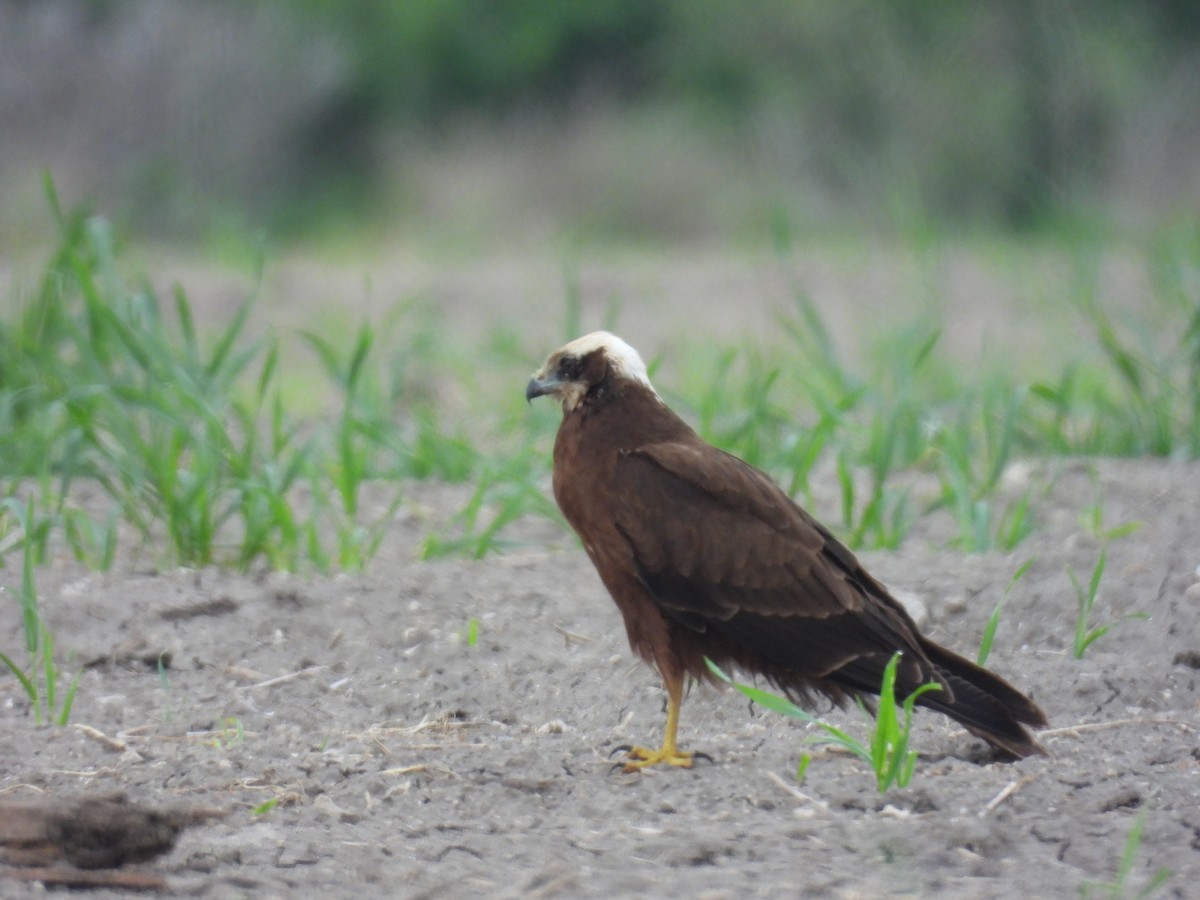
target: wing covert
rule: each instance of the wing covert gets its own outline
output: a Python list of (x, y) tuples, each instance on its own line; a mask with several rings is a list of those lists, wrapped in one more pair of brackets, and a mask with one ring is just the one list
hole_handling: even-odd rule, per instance
[[(621, 454), (617, 462), (613, 495), (616, 525), (631, 547), (643, 581), (661, 603), (677, 611), (726, 620), (737, 612), (756, 612), (770, 615), (824, 617), (862, 610), (862, 587), (854, 582), (853, 572), (829, 556), (829, 537), (766, 476), (731, 455), (697, 442), (656, 444)], [(857, 566), (849, 552), (837, 544), (837, 549)]]

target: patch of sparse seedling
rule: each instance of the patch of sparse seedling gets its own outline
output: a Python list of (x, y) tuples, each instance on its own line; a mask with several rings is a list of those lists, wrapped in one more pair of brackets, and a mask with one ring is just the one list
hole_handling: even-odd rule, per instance
[[(863, 392), (859, 405), (865, 419), (849, 432), (837, 454), (837, 467), (847, 544), (854, 548), (896, 549), (919, 517), (910, 500), (910, 490), (893, 486), (893, 475), (919, 461), (928, 439), (928, 408), (933, 401), (924, 385), (925, 375), (933, 364), (933, 355), (940, 338), (940, 330), (917, 327), (883, 341), (874, 356), (875, 367), (868, 380), (876, 388)], [(855, 504), (854, 483), (847, 462), (852, 459), (869, 474), (869, 491), (863, 504)]]
[(32, 533), (37, 520), (34, 501), (30, 499), (23, 508), (14, 498), (8, 497), (0, 505), (0, 509), (16, 518), (22, 536), (22, 575), (20, 593), (23, 627), (29, 663), (24, 668), (5, 653), (0, 652), (0, 661), (16, 679), (27, 696), (37, 724), (65, 725), (69, 719), (80, 676), (76, 675), (61, 694), (60, 689), (64, 676), (55, 659), (53, 634), (40, 615), (34, 574), (36, 541)]
[[(911, 781), (918, 752), (909, 748), (914, 706), (920, 695), (930, 690), (940, 690), (940, 685), (933, 683), (923, 684), (907, 696), (899, 706), (903, 711), (903, 725), (898, 714), (895, 693), (896, 669), (902, 654), (897, 652), (889, 661), (884, 671), (872, 729), (867, 743), (863, 744), (843, 730), (816, 717), (779, 695), (737, 682), (710, 659), (705, 659), (709, 670), (720, 679), (731, 685), (751, 700), (769, 710), (817, 726), (827, 734), (808, 736), (804, 742), (814, 744), (832, 744), (843, 748), (866, 762), (874, 771), (878, 791), (882, 794), (894, 786), (905, 787)], [(797, 769), (796, 780), (803, 780), (811, 760), (811, 754), (802, 753)], [(870, 718), (870, 712), (860, 699), (857, 704)]]
[[(893, 487), (891, 477), (898, 469), (914, 461), (915, 436), (920, 430), (921, 407), (917, 384), (940, 336), (936, 330), (915, 339), (916, 352), (897, 344), (884, 348), (879, 357), (889, 361), (886, 371), (873, 371), (866, 379), (847, 370), (837, 356), (828, 329), (810, 298), (797, 290), (794, 316), (782, 319), (781, 326), (799, 353), (790, 357), (806, 359), (806, 365), (795, 373), (802, 394), (812, 402), (819, 416), (812, 436), (791, 441), (800, 452), (788, 452), (784, 459), (793, 486), (807, 488), (809, 471), (827, 447), (835, 459), (842, 511), (843, 538), (851, 548), (893, 548), (899, 545), (916, 519), (916, 511), (910, 507), (908, 489)], [(858, 471), (865, 471), (870, 483), (866, 492), (859, 491)]]
[[(1030, 389), (1039, 408), (1029, 423), (1049, 452), (1080, 455), (1128, 456), (1143, 455), (1185, 458), (1200, 457), (1200, 312), (1195, 293), (1196, 252), (1194, 234), (1180, 241), (1170, 236), (1146, 252), (1145, 260), (1153, 285), (1151, 295), (1157, 322), (1144, 315), (1139, 319), (1119, 321), (1099, 303), (1102, 254), (1087, 252), (1077, 261), (1074, 300), (1085, 325), (1091, 328), (1103, 365), (1070, 362), (1058, 376), (1037, 383)], [(1168, 328), (1155, 327), (1165, 321), (1173, 324)]]
[(64, 537), (75, 558), (86, 566), (99, 571), (107, 571), (112, 568), (116, 557), (120, 509), (115, 505), (102, 518), (94, 518), (82, 510), (73, 508), (63, 509), (62, 521)]
[(836, 465), (836, 473), (840, 491), (845, 542), (852, 548), (893, 549), (898, 547), (916, 520), (916, 512), (910, 507), (908, 490), (889, 487), (887, 480), (890, 470), (890, 457), (881, 457), (879, 461), (884, 465), (872, 468), (870, 490), (866, 501), (860, 505), (857, 495), (856, 479), (845, 452), (839, 452)]
[[(13, 316), (0, 320), (0, 475), (58, 484), (42, 504), (76, 558), (101, 569), (113, 565), (119, 536), (132, 534), (174, 563), (360, 569), (377, 551), (401, 501), (398, 486), (377, 501), (380, 479), (438, 478), (479, 487), (454, 522), (430, 535), (423, 555), (483, 556), (506, 547), (502, 533), (523, 516), (559, 518), (545, 496), (545, 434), (555, 416), (525, 409), (516, 388), (530, 363), (520, 339), (497, 332), (482, 350), (445, 347), (438, 328), (414, 303), (396, 307), (397, 335), (366, 324), (341, 342), (337, 328), (304, 337), (332, 391), (335, 416), (294, 417), (286, 400), (297, 373), (281, 371), (294, 359), (274, 338), (248, 337), (250, 302), (242, 304), (211, 339), (201, 335), (183, 290), (162, 301), (143, 278), (132, 286), (121, 270), (117, 241), (104, 220), (63, 212), (46, 184), (62, 238), (43, 279)], [(1200, 320), (1188, 282), (1194, 263), (1185, 244), (1167, 242), (1148, 257), (1167, 324), (1118, 322), (1094, 301), (1097, 274), (1085, 259), (1079, 269), (1079, 309), (1094, 331), (1102, 357), (1074, 361), (1027, 387), (1017, 372), (1000, 368), (981, 379), (967, 379), (941, 355), (941, 324), (927, 317), (892, 328), (850, 367), (818, 310), (795, 277), (791, 312), (779, 320), (779, 346), (726, 345), (672, 356), (679, 384), (660, 384), (662, 392), (691, 410), (700, 434), (772, 474), (791, 495), (809, 503), (813, 468), (829, 462), (841, 492), (842, 538), (854, 548), (896, 547), (922, 515), (944, 509), (958, 525), (953, 543), (965, 550), (1012, 549), (1034, 531), (1036, 490), (1005, 498), (999, 478), (1015, 453), (1200, 454)], [(80, 482), (99, 486), (112, 500), (100, 516), (72, 506), (67, 489)], [(895, 475), (916, 470), (933, 472), (941, 491), (932, 506)], [(584, 328), (578, 279), (567, 273), (565, 328), (569, 333)], [(1108, 528), (1097, 518), (1093, 530), (1111, 540), (1135, 526)], [(466, 400), (448, 413), (447, 394)], [(782, 245), (781, 271), (792, 274)]]
[(1143, 900), (1150, 897), (1169, 881), (1173, 873), (1165, 867), (1159, 867), (1145, 884), (1137, 890), (1129, 883), (1141, 845), (1145, 828), (1146, 810), (1141, 810), (1135, 818), (1125, 843), (1114, 881), (1108, 882), (1086, 882), (1080, 888), (1080, 896), (1086, 899), (1099, 896), (1117, 900), (1128, 898)]
[(1089, 534), (1103, 544), (1124, 537), (1131, 535), (1141, 528), (1142, 522), (1135, 519), (1115, 526), (1106, 526), (1104, 520), (1104, 512), (1103, 493), (1094, 470), (1092, 474), (1093, 490), (1093, 503), (1081, 510), (1079, 518), (1081, 527)]
[[(297, 375), (276, 337), (249, 337), (250, 301), (241, 305), (214, 336), (202, 336), (183, 290), (161, 301), (144, 278), (131, 285), (120, 265), (117, 240), (104, 220), (61, 211), (51, 184), (46, 186), (62, 238), (40, 283), (14, 315), (0, 319), (0, 464), (6, 477), (37, 480), (59, 495), (42, 500), (49, 521), (78, 559), (99, 568), (111, 567), (120, 537), (131, 533), (175, 563), (361, 568), (377, 551), (401, 500), (398, 486), (380, 504), (374, 484), (417, 478), (474, 482), (478, 488), (454, 522), (430, 535), (423, 554), (482, 556), (505, 548), (502, 532), (525, 515), (560, 520), (545, 496), (545, 440), (554, 411), (529, 413), (515, 388), (531, 364), (520, 338), (497, 332), (482, 349), (447, 348), (436, 325), (413, 303), (396, 307), (397, 335), (367, 324), (340, 341), (337, 328), (304, 336), (326, 380), (337, 415), (296, 418), (285, 400)], [(1098, 274), (1090, 257), (1079, 266), (1077, 306), (1095, 334), (1100, 360), (1080, 358), (1026, 386), (1019, 372), (993, 366), (983, 378), (967, 378), (941, 354), (941, 322), (926, 317), (891, 328), (849, 366), (816, 306), (794, 277), (791, 313), (779, 319), (779, 345), (730, 344), (671, 356), (679, 384), (660, 384), (665, 395), (690, 408), (700, 434), (772, 474), (791, 495), (810, 502), (812, 472), (822, 461), (833, 467), (842, 502), (841, 537), (854, 548), (896, 547), (922, 515), (944, 509), (957, 524), (954, 543), (963, 550), (1012, 549), (1034, 531), (1036, 489), (1004, 497), (1000, 478), (1012, 456), (1023, 453), (1200, 454), (1200, 318), (1189, 279), (1195, 263), (1187, 244), (1167, 241), (1147, 255), (1163, 319), (1119, 322), (1095, 301)], [(100, 516), (72, 506), (67, 489), (80, 482), (98, 486), (112, 501)], [(565, 328), (570, 333), (585, 327), (577, 278), (567, 273)], [(941, 490), (932, 505), (896, 474), (932, 472)], [(1090, 529), (1108, 541), (1136, 526), (1106, 527), (1096, 506)], [(783, 245), (780, 271), (792, 275)]]
[(1032, 489), (1028, 488), (1017, 497), (1006, 502), (1000, 495), (999, 484), (1012, 455), (1026, 391), (1002, 380), (992, 379), (984, 385), (976, 401), (967, 396), (961, 405), (956, 419), (931, 430), (932, 457), (941, 489), (940, 505), (951, 513), (958, 527), (954, 545), (967, 552), (983, 552), (994, 549), (1011, 550), (1032, 533), (1033, 521), (1031, 505)]
[[(296, 419), (287, 412), (284, 354), (275, 338), (251, 339), (246, 334), (251, 302), (243, 303), (210, 341), (201, 337), (187, 296), (178, 288), (165, 305), (146, 283), (131, 287), (120, 271), (115, 239), (105, 220), (61, 212), (50, 184), (46, 188), (62, 237), (41, 284), (9, 320), (0, 320), (0, 475), (58, 483), (57, 494), (42, 505), (55, 511), (48, 519), (80, 561), (105, 569), (113, 564), (119, 535), (131, 532), (173, 562), (186, 565), (231, 564), (245, 569), (260, 560), (275, 568), (359, 569), (376, 553), (401, 499), (397, 488), (391, 503), (363, 505), (364, 485), (382, 478), (438, 477), (462, 481), (474, 472), (479, 455), (442, 425), (403, 379), (410, 372), (430, 369), (393, 350), (393, 380), (380, 377), (371, 355), (376, 333), (364, 325), (344, 353), (334, 341), (310, 335), (307, 340), (341, 404), (336, 421)], [(69, 504), (69, 487), (81, 483), (98, 487), (114, 501), (98, 518)], [(414, 331), (410, 342), (416, 347), (425, 332)]]
[(477, 646), (479, 638), (480, 623), (479, 619), (471, 616), (468, 620), (465, 632), (465, 641), (468, 647), (473, 648)]
[(1099, 343), (1125, 394), (1106, 411), (1119, 412), (1117, 418), (1131, 451), (1164, 456), (1174, 455), (1182, 445), (1194, 453), (1198, 450), (1194, 442), (1197, 428), (1195, 397), (1189, 397), (1186, 392), (1200, 362), (1196, 354), (1196, 336), (1200, 313), (1191, 305), (1192, 321), (1179, 337), (1178, 345), (1164, 354), (1146, 338), (1135, 346), (1115, 324), (1097, 301), (1093, 291), (1084, 294), (1083, 310), (1092, 325)]
[(540, 462), (530, 448), (509, 458), (486, 464), (478, 477), (475, 490), (467, 503), (446, 528), (427, 537), (421, 551), (422, 559), (431, 559), (458, 554), (479, 559), (510, 544), (501, 534), (505, 528), (527, 515), (534, 514), (556, 521), (561, 521), (561, 517), (535, 476)]
[(1127, 614), (1115, 621), (1100, 625), (1091, 625), (1090, 621), (1107, 561), (1107, 550), (1102, 550), (1086, 587), (1082, 585), (1074, 571), (1068, 566), (1066, 571), (1076, 593), (1078, 608), (1074, 631), (1073, 654), (1076, 659), (1081, 659), (1090, 645), (1110, 631), (1119, 622), (1129, 620), (1149, 620), (1149, 614), (1140, 612)]
[(981, 667), (985, 666), (993, 645), (995, 635), (999, 625), (1005, 600), (1016, 583), (1029, 569), (1035, 560), (1031, 558), (1021, 565), (1013, 575), (992, 612), (985, 626), (977, 656), (977, 664)]

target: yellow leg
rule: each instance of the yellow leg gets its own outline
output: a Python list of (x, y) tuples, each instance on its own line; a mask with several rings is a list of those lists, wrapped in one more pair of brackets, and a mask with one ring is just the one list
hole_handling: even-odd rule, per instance
[(624, 772), (631, 773), (652, 765), (663, 764), (687, 768), (693, 767), (694, 753), (678, 751), (676, 742), (678, 723), (682, 704), (684, 683), (682, 677), (664, 679), (668, 694), (667, 719), (662, 747), (658, 749), (634, 747), (629, 750), (627, 755), (630, 760), (624, 767)]

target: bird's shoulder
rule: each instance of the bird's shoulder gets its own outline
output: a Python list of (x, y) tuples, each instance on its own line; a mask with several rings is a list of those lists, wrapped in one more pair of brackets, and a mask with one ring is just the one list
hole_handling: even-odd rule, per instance
[(755, 518), (777, 530), (789, 531), (810, 525), (811, 520), (769, 476), (735, 456), (697, 439), (663, 441), (623, 450), (618, 455), (616, 468), (618, 480), (635, 490), (636, 496), (657, 502), (667, 500), (677, 508), (702, 506)]

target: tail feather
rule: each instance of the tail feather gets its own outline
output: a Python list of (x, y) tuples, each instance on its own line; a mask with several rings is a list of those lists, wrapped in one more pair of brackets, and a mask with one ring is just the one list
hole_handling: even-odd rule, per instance
[[(1033, 701), (995, 674), (924, 638), (918, 638), (924, 659), (907, 656), (897, 670), (896, 693), (898, 698), (903, 698), (926, 682), (941, 682), (943, 690), (923, 692), (917, 699), (916, 704), (946, 715), (961, 724), (970, 732), (1018, 758), (1046, 753), (1024, 726), (1042, 727), (1048, 724), (1045, 715)], [(870, 654), (858, 657), (828, 674), (828, 680), (840, 690), (859, 695), (879, 693), (884, 667), (889, 657), (883, 654)]]
[(922, 640), (922, 647), (938, 675), (946, 682), (951, 692), (927, 692), (917, 699), (918, 704), (943, 713), (962, 724), (967, 730), (1018, 757), (1044, 755), (1045, 751), (1023, 726), (1043, 727), (1047, 725), (1045, 714), (1034, 702), (993, 673), (930, 641)]
[(699, 629), (685, 621), (681, 639), (699, 635), (689, 652), (696, 661), (689, 670), (704, 676), (702, 657), (709, 656), (720, 665), (732, 663), (743, 669), (761, 674), (802, 706), (820, 692), (839, 705), (854, 697), (867, 699), (879, 693), (886, 664), (897, 649), (905, 654), (896, 672), (895, 692), (902, 699), (926, 682), (940, 682), (944, 690), (925, 692), (918, 697), (917, 704), (940, 712), (958, 721), (972, 733), (1018, 758), (1045, 753), (1024, 726), (1041, 727), (1047, 724), (1044, 713), (1033, 701), (995, 674), (925, 638), (898, 618), (891, 634), (879, 626), (887, 617), (847, 614), (821, 618), (783, 617), (740, 613), (726, 620), (710, 619)]

